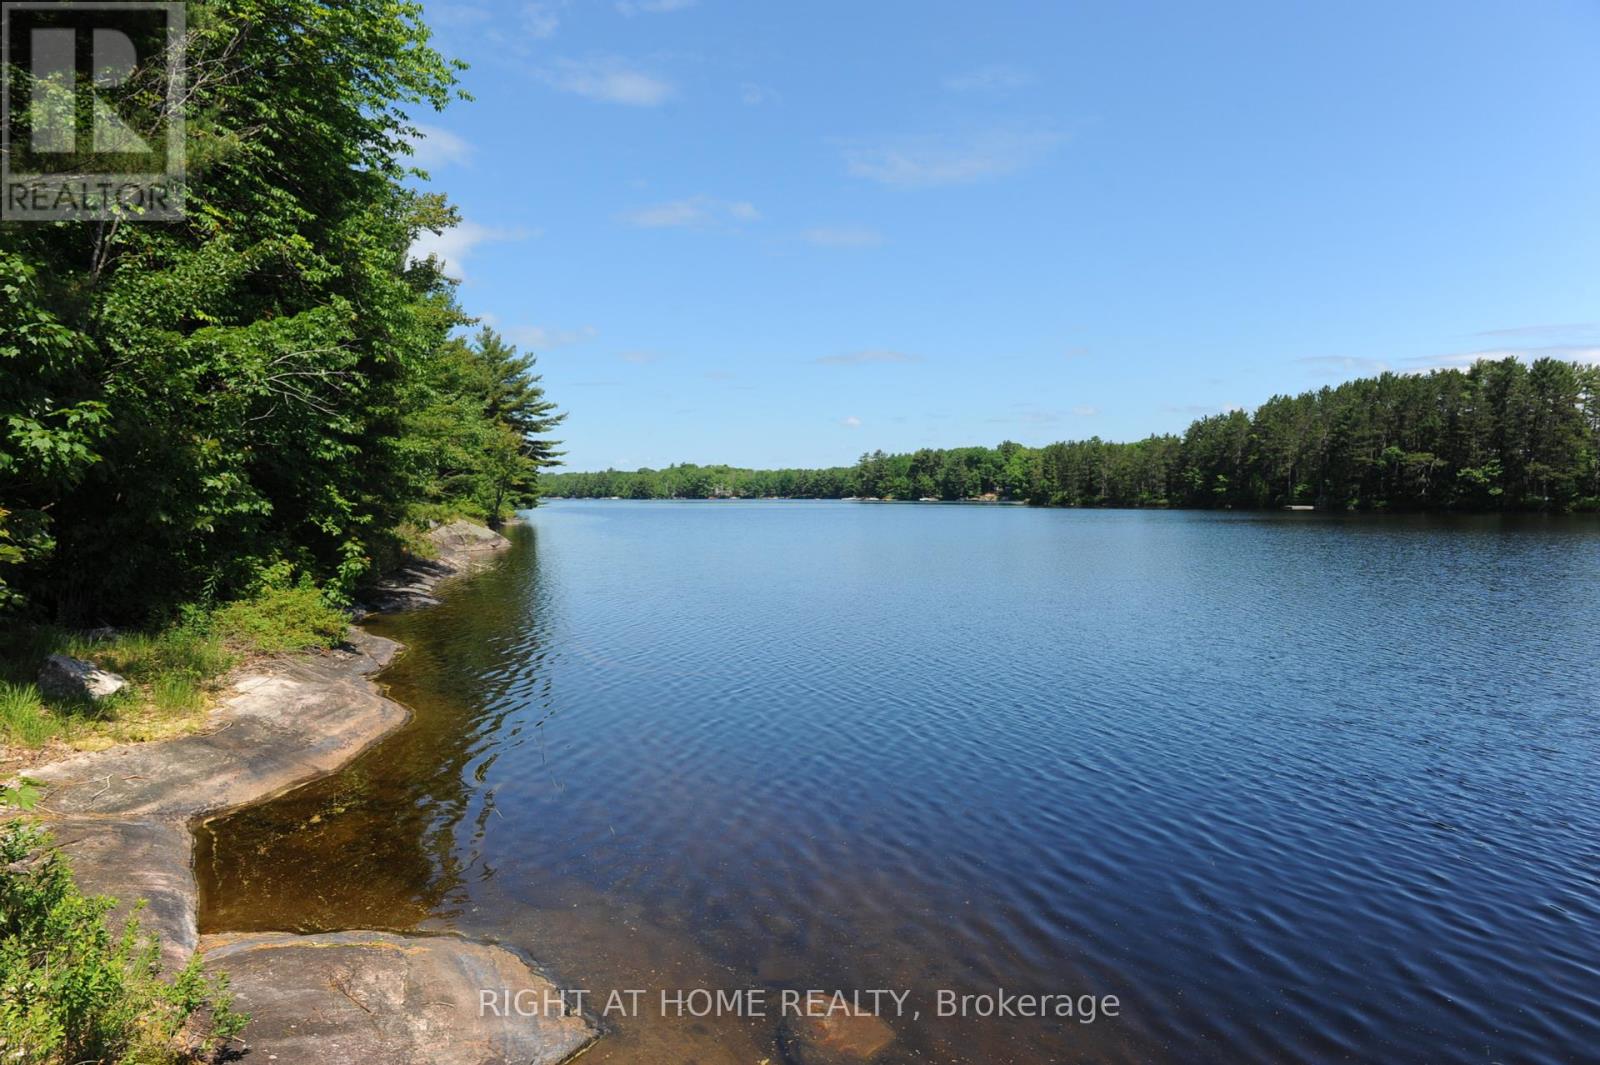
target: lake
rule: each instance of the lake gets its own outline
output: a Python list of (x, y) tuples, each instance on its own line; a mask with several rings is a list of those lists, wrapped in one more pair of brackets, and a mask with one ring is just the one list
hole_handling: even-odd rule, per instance
[[(567, 985), (591, 989), (757, 988), (904, 989), (911, 993), (884, 1062), (1567, 1062), (1591, 1059), (1600, 1045), (1600, 526), (1594, 519), (1045, 510), (1005, 507), (788, 502), (560, 502), (533, 511), (498, 568), (453, 588), (444, 605), (373, 624), (411, 649), (382, 679), (417, 718), (339, 775), (206, 826), (199, 855), (205, 930), (377, 928), (455, 930), (518, 947)], [(584, 1061), (742, 1063), (773, 1057), (774, 1018), (662, 1016), (620, 1019)], [(937, 1017), (939, 994), (996, 991), (1116, 997), (1114, 1018)]]

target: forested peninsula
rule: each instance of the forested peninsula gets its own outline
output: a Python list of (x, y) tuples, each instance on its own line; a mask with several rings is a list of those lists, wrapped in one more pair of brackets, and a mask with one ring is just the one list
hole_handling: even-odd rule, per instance
[(1345, 510), (1600, 510), (1600, 368), (1546, 357), (1530, 363), (1505, 358), (1414, 375), (1388, 373), (1296, 395), (1274, 397), (1251, 413), (1235, 410), (1198, 419), (1181, 435), (1156, 435), (1130, 443), (1114, 443), (1095, 438), (1029, 447), (1018, 443), (863, 455), (853, 467), (763, 470), (685, 464), (654, 470), (557, 473), (546, 478), (546, 493), (573, 497), (672, 498), (867, 498), (901, 500), (1003, 500), (1066, 507), (1265, 507), (1295, 505)]

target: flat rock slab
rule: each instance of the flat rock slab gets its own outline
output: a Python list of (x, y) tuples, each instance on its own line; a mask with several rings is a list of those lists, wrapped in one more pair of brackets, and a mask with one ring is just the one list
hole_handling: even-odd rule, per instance
[(237, 1008), (249, 1014), (246, 1062), (285, 1065), (401, 1065), (555, 1065), (570, 1058), (596, 1037), (595, 1030), (585, 1018), (535, 1006), (503, 1017), (484, 1007), (481, 991), (524, 993), (524, 1003), (557, 1002), (557, 988), (502, 947), (445, 937), (405, 937), (379, 932), (356, 931), (305, 936), (279, 933), (205, 936), (201, 944), (208, 970), (228, 973)]
[(255, 802), (332, 772), (405, 722), (409, 712), (383, 696), (365, 678), (392, 660), (398, 644), (353, 629), (348, 650), (283, 659), (237, 682), (210, 717), (205, 732), (157, 743), (124, 745), (72, 757), (29, 774), (49, 785), (40, 813), (53, 817), (97, 817), (189, 821), (202, 815)]
[(57, 844), (69, 855), (76, 880), (86, 894), (112, 896), (120, 900), (110, 917), (118, 930), (138, 899), (148, 902), (139, 915), (141, 929), (159, 935), (162, 965), (171, 971), (183, 967), (199, 944), (197, 923), (198, 889), (192, 867), (193, 836), (187, 825), (178, 822), (81, 820), (68, 818), (48, 822)]

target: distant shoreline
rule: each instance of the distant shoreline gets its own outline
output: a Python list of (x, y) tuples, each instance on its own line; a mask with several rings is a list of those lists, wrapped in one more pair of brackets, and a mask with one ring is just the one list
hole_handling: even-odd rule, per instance
[(1037, 504), (1025, 500), (929, 499), (924, 500), (809, 496), (665, 497), (642, 498), (634, 497), (544, 496), (540, 503), (571, 502), (594, 503), (621, 502), (655, 504), (689, 503), (707, 504), (792, 502), (941, 507), (1017, 508), (1045, 511), (1098, 511), (1265, 514), (1298, 514), (1306, 516), (1375, 517), (1389, 516), (1506, 517), (1529, 518), (1550, 517), (1600, 520), (1600, 511), (1589, 509), (1562, 511), (1524, 509), (1510, 510), (1404, 507), (1356, 509), (1301, 505), (1232, 506), (1203, 507), (1199, 506), (1107, 504), (1101, 505)]
[(1198, 418), (1184, 430), (1121, 443), (1094, 437), (1030, 446), (1007, 440), (995, 445), (864, 453), (852, 466), (763, 469), (685, 463), (666, 467), (545, 474), (540, 482), (552, 495), (627, 498), (775, 497), (892, 499), (896, 501), (1009, 500), (1041, 506), (1265, 510), (1288, 505), (1329, 511), (1600, 512), (1600, 366), (1544, 357), (1527, 364), (1509, 357), (1419, 375), (1387, 373), (1296, 395), (1277, 395), (1250, 413), (1236, 408)]

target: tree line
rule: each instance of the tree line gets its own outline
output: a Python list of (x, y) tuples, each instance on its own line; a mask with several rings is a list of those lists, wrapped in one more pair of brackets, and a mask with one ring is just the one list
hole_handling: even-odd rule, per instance
[[(187, 8), (187, 213), (181, 222), (84, 221), (0, 225), (0, 605), (67, 625), (156, 620), (181, 605), (249, 595), (266, 574), (294, 574), (342, 597), (398, 553), (430, 519), (461, 513), (493, 518), (534, 499), (538, 471), (555, 458), (547, 434), (560, 419), (527, 358), (487, 329), (465, 340), (469, 324), (437, 259), (413, 260), (407, 253), (420, 234), (454, 225), (457, 214), (440, 195), (419, 191), (408, 158), (417, 133), (409, 113), (451, 102), (459, 68), (431, 48), (420, 4), (409, 0), (195, 0)], [(11, 65), (12, 100), (28, 100), (27, 72)]]
[(1047, 506), (1176, 507), (1263, 507), (1305, 505), (1337, 509), (1600, 510), (1600, 368), (1545, 357), (1529, 363), (1506, 358), (1414, 375), (1387, 373), (1292, 396), (1274, 396), (1252, 413), (1236, 410), (1197, 419), (1182, 435), (1164, 434), (1124, 444), (1092, 439), (1028, 447), (1008, 440), (992, 448), (923, 449), (909, 453), (871, 452), (849, 468), (761, 470), (679, 464), (662, 470), (563, 472), (547, 478), (548, 493), (576, 497), (670, 498), (759, 497), (1004, 500)]

